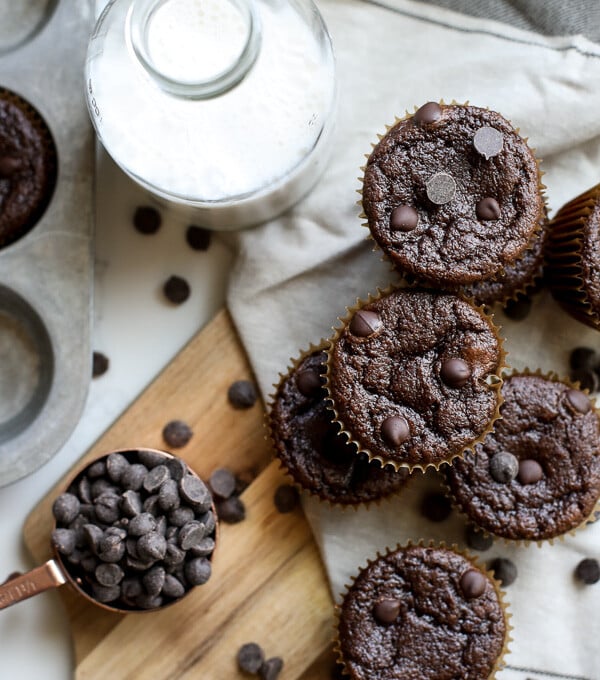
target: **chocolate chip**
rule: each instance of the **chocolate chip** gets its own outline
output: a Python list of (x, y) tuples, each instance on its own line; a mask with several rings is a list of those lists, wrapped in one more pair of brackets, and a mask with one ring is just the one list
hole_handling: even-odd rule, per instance
[(185, 551), (189, 550), (190, 548), (199, 544), (205, 535), (205, 527), (199, 521), (192, 521), (185, 524), (180, 530), (178, 536), (179, 546)]
[(451, 358), (442, 362), (440, 370), (440, 376), (443, 382), (451, 388), (461, 387), (467, 384), (472, 374), (471, 367), (463, 360), (459, 358)]
[(100, 540), (98, 544), (98, 557), (105, 562), (109, 562), (114, 563), (119, 562), (125, 553), (125, 543), (118, 535), (105, 535)]
[(400, 600), (393, 598), (382, 598), (373, 606), (373, 615), (377, 622), (384, 625), (388, 625), (394, 622), (398, 617), (400, 613), (401, 604)]
[(299, 391), (304, 397), (315, 397), (321, 392), (322, 386), (321, 374), (316, 370), (310, 368), (299, 371), (296, 376), (296, 384)]
[(21, 169), (22, 165), (21, 159), (13, 156), (4, 155), (0, 155), (0, 178), (7, 179), (12, 176)]
[(145, 491), (151, 494), (159, 490), (160, 486), (168, 479), (170, 479), (170, 474), (167, 466), (163, 464), (155, 467), (145, 475), (142, 485)]
[(85, 504), (89, 504), (92, 502), (91, 487), (90, 480), (86, 477), (82, 477), (79, 481), (77, 485), (77, 491), (80, 501)]
[(129, 577), (124, 579), (121, 583), (121, 591), (122, 597), (128, 600), (132, 601), (138, 596), (142, 594), (143, 590), (141, 582), (138, 577)]
[(197, 477), (191, 474), (186, 476), (180, 481), (179, 486), (182, 498), (195, 509), (199, 512), (205, 512), (210, 509), (212, 500), (209, 490), (203, 482)]
[(169, 511), (177, 508), (181, 505), (178, 484), (174, 479), (169, 479), (164, 482), (160, 488), (158, 495), (158, 504), (162, 510)]
[(167, 597), (176, 599), (182, 597), (185, 592), (185, 588), (183, 584), (174, 576), (166, 573), (162, 589), (162, 594)]
[(216, 508), (219, 519), (229, 524), (233, 524), (238, 523), (244, 520), (246, 515), (244, 502), (238, 496), (232, 496), (232, 497), (216, 503)]
[(257, 674), (264, 661), (264, 654), (262, 649), (257, 643), (245, 643), (239, 650), (237, 654), (237, 663), (240, 670), (247, 673)]
[(170, 448), (181, 448), (188, 444), (193, 435), (193, 431), (187, 423), (181, 420), (172, 420), (165, 425), (162, 432), (163, 439)]
[(287, 484), (279, 485), (274, 494), (274, 502), (275, 506), (280, 513), (288, 513), (293, 511), (299, 504), (299, 492), (294, 486)]
[(156, 233), (160, 227), (162, 221), (160, 213), (153, 206), (140, 206), (135, 211), (133, 218), (133, 223), (136, 230), (141, 233), (147, 235)]
[(377, 313), (370, 311), (361, 309), (355, 313), (349, 325), (349, 329), (352, 334), (359, 337), (368, 337), (378, 331), (382, 326), (382, 321)]
[(89, 479), (94, 479), (106, 476), (106, 464), (104, 460), (98, 460), (86, 469), (86, 473)]
[(53, 529), (51, 536), (51, 542), (54, 548), (62, 555), (71, 555), (75, 549), (76, 545), (76, 536), (75, 531), (63, 528)]
[(129, 467), (129, 463), (123, 455), (118, 453), (112, 453), (106, 458), (107, 473), (110, 479), (115, 483), (119, 483), (122, 473)]
[(100, 352), (94, 350), (93, 354), (92, 369), (92, 377), (98, 377), (106, 373), (109, 367), (109, 360), (107, 356)]
[(489, 462), (489, 469), (491, 477), (498, 483), (507, 484), (516, 478), (519, 472), (519, 461), (514, 455), (508, 452), (501, 451), (493, 455)]
[(384, 420), (381, 426), (381, 434), (383, 438), (390, 446), (397, 447), (409, 439), (411, 435), (409, 425), (406, 419), (401, 416), (390, 416)]
[(279, 657), (273, 657), (266, 660), (259, 669), (259, 677), (263, 680), (277, 680), (283, 668), (283, 660)]
[(94, 505), (96, 517), (105, 524), (111, 524), (119, 519), (120, 515), (120, 497), (111, 492), (103, 493), (95, 499)]
[(142, 582), (147, 594), (154, 597), (158, 596), (163, 589), (165, 581), (166, 573), (164, 567), (160, 566), (154, 566), (145, 573), (142, 578)]
[(439, 522), (443, 521), (449, 517), (452, 511), (452, 507), (448, 498), (442, 494), (438, 493), (428, 493), (422, 500), (420, 508), (422, 515), (433, 522)]
[(100, 585), (109, 587), (118, 585), (122, 580), (124, 576), (124, 573), (122, 569), (118, 564), (110, 563), (104, 563), (97, 566), (94, 573), (97, 581)]
[(215, 545), (215, 540), (208, 536), (204, 538), (198, 544), (191, 547), (189, 552), (193, 555), (198, 556), (209, 556), (214, 551)]
[(591, 410), (591, 403), (587, 395), (580, 391), (573, 389), (569, 389), (566, 393), (567, 402), (577, 412), (584, 414)]
[(519, 482), (523, 485), (534, 484), (541, 480), (543, 476), (543, 470), (540, 464), (536, 461), (532, 459), (525, 459), (520, 461), (519, 462), (519, 469), (517, 477)]
[(142, 593), (142, 594), (136, 597), (135, 602), (137, 608), (147, 610), (159, 608), (163, 603), (163, 598), (160, 596), (154, 596)]
[(119, 586), (103, 586), (92, 582), (92, 590), (94, 599), (101, 603), (108, 603), (113, 602), (119, 598), (121, 594), (121, 590)]
[(400, 205), (393, 209), (390, 216), (390, 229), (393, 231), (401, 231), (406, 232), (414, 230), (418, 223), (419, 216), (417, 211), (414, 207), (406, 205)]
[(597, 374), (593, 369), (580, 368), (578, 369), (574, 369), (570, 372), (570, 376), (571, 381), (579, 383), (580, 388), (588, 390), (590, 392), (597, 392), (600, 385), (600, 380)]
[(426, 191), (428, 199), (435, 205), (443, 205), (449, 202), (453, 199), (456, 192), (456, 183), (454, 179), (450, 174), (444, 172), (440, 172), (433, 175), (426, 183)]
[(210, 230), (194, 225), (189, 225), (186, 231), (186, 240), (189, 246), (194, 250), (205, 251), (209, 248), (211, 240), (212, 233)]
[(208, 581), (211, 575), (211, 563), (206, 557), (197, 557), (190, 560), (185, 563), (184, 570), (185, 576), (189, 584), (195, 586), (202, 585)]
[(82, 530), (85, 543), (94, 553), (98, 553), (100, 542), (104, 534), (101, 528), (95, 524), (90, 523), (83, 526)]
[(172, 567), (183, 563), (186, 557), (186, 552), (181, 549), (174, 540), (167, 540), (167, 547), (165, 555), (163, 559), (164, 563), (169, 567)]
[(219, 468), (214, 470), (209, 479), (209, 485), (214, 495), (222, 499), (229, 498), (235, 491), (236, 482), (234, 474), (229, 470), (225, 468)]
[(95, 500), (105, 493), (108, 493), (112, 495), (118, 495), (119, 491), (117, 487), (109, 482), (106, 478), (97, 478), (91, 483), (90, 490), (90, 494), (93, 500)]
[(442, 117), (442, 107), (436, 102), (431, 101), (421, 106), (415, 113), (413, 119), (415, 122), (421, 125), (428, 125), (436, 122)]
[(161, 560), (165, 555), (167, 547), (166, 539), (159, 533), (155, 531), (151, 531), (141, 536), (138, 540), (136, 548), (140, 559), (148, 561), (153, 560)]
[(123, 488), (127, 490), (139, 491), (142, 487), (144, 481), (149, 473), (147, 468), (142, 463), (135, 463), (128, 466), (123, 472), (120, 479), (120, 483)]
[(156, 520), (154, 516), (148, 512), (144, 512), (135, 516), (130, 520), (127, 531), (130, 536), (138, 537), (146, 534), (156, 529)]
[(139, 462), (145, 465), (148, 469), (152, 469), (158, 465), (167, 464), (171, 459), (163, 453), (148, 449), (142, 449), (138, 451), (138, 456)]
[(486, 577), (480, 572), (474, 569), (469, 569), (461, 576), (460, 585), (462, 592), (466, 599), (474, 599), (482, 595), (485, 591), (487, 583)]
[(163, 285), (163, 292), (168, 301), (174, 304), (181, 304), (189, 298), (191, 290), (188, 282), (183, 277), (171, 275)]
[(570, 354), (569, 359), (569, 365), (572, 370), (582, 369), (593, 370), (597, 368), (599, 363), (597, 354), (593, 348), (579, 346), (573, 349)]
[(500, 581), (502, 586), (509, 586), (516, 580), (518, 573), (516, 565), (510, 560), (506, 558), (496, 558), (489, 563), (489, 568), (493, 573), (495, 578)]
[(501, 215), (500, 207), (497, 201), (491, 197), (485, 197), (476, 204), (476, 214), (478, 219), (488, 221), (495, 221), (499, 219)]
[(591, 585), (597, 583), (600, 579), (600, 565), (597, 559), (591, 558), (585, 558), (579, 562), (575, 570), (575, 577), (583, 583), (587, 585)]
[(504, 309), (504, 313), (509, 319), (517, 321), (523, 320), (529, 315), (532, 306), (532, 302), (530, 298), (519, 294), (516, 299), (511, 299), (506, 302)]
[(174, 528), (181, 527), (190, 521), (194, 520), (195, 514), (191, 508), (187, 507), (180, 507), (175, 509), (170, 512), (168, 518), (169, 522)]
[(465, 532), (465, 539), (468, 546), (474, 550), (481, 551), (485, 551), (492, 547), (494, 541), (492, 536), (486, 534), (472, 525), (468, 525)]
[(182, 459), (174, 457), (167, 460), (166, 464), (169, 471), (172, 479), (178, 482), (182, 480), (189, 472), (189, 469), (186, 463)]
[(477, 130), (474, 136), (473, 143), (477, 152), (486, 158), (486, 160), (497, 155), (502, 151), (503, 145), (503, 134), (495, 128), (488, 126), (483, 126)]
[(69, 524), (76, 518), (80, 511), (81, 504), (78, 498), (74, 495), (70, 493), (63, 493), (56, 498), (53, 504), (52, 509), (53, 515), (58, 522), (64, 524)]
[(140, 495), (138, 492), (131, 490), (127, 490), (122, 494), (120, 506), (123, 513), (129, 517), (134, 517), (142, 512), (142, 500)]
[(249, 409), (256, 403), (258, 396), (255, 385), (250, 380), (238, 380), (231, 384), (228, 390), (227, 397), (230, 405), (237, 409)]

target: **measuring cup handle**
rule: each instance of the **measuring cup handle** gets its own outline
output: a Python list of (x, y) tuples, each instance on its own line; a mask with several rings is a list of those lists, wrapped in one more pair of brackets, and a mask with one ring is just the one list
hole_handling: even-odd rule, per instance
[(65, 583), (67, 579), (61, 567), (55, 560), (51, 559), (42, 565), (35, 568), (26, 573), (15, 576), (4, 583), (0, 585), (0, 609), (6, 608), (16, 603), (29, 598), (51, 588), (59, 587)]

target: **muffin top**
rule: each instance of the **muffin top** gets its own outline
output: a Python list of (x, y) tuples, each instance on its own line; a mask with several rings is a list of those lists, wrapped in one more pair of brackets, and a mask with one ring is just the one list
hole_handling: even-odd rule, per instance
[(361, 450), (375, 458), (398, 467), (436, 467), (460, 454), (488, 431), (497, 414), (500, 397), (498, 386), (485, 381), (499, 372), (503, 358), (499, 337), (491, 320), (468, 302), (454, 295), (402, 288), (365, 304), (352, 315), (337, 333), (329, 350), (327, 386), (339, 421)]
[(421, 281), (442, 287), (464, 285), (493, 276), (522, 256), (536, 230), (543, 211), (538, 164), (530, 149), (509, 122), (496, 112), (467, 105), (439, 105), (430, 101), (413, 115), (396, 123), (382, 138), (369, 157), (364, 174), (362, 203), (373, 238), (401, 273), (410, 275)]
[(382, 469), (377, 461), (370, 462), (365, 454), (357, 455), (356, 445), (348, 444), (345, 437), (339, 434), (340, 426), (333, 421), (333, 412), (326, 406), (326, 391), (323, 387), (326, 355), (323, 350), (317, 349), (299, 362), (282, 381), (275, 396), (270, 414), (271, 433), (279, 459), (297, 484), (321, 499), (337, 504), (359, 504), (382, 498), (398, 491), (404, 486), (408, 474), (406, 470), (395, 472), (391, 469)]
[(15, 241), (31, 229), (42, 215), (50, 199), (55, 186), (57, 169), (56, 149), (50, 132), (46, 124), (37, 111), (26, 101), (11, 91), (0, 87), (0, 248)]
[(501, 418), (495, 425), (494, 431), (466, 457), (445, 470), (448, 485), (457, 503), (474, 523), (492, 534), (513, 540), (541, 540), (556, 537), (577, 527), (590, 516), (600, 495), (600, 421), (586, 394), (567, 385), (541, 376), (516, 374), (506, 379), (502, 388), (504, 402), (501, 408)]
[(341, 606), (339, 622), (339, 646), (346, 669), (353, 680), (391, 680), (399, 678), (417, 678), (421, 680), (488, 680), (502, 654), (507, 628), (503, 607), (493, 581), (465, 557), (451, 550), (438, 547), (410, 546), (396, 550), (378, 558), (361, 571), (348, 591)]

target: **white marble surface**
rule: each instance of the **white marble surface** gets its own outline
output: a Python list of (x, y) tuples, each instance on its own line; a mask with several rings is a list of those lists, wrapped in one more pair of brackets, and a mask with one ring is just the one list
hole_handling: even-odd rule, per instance
[[(0, 535), (3, 541), (0, 556), (0, 581), (13, 571), (22, 571), (34, 566), (22, 544), (22, 527), (26, 517), (36, 504), (174, 356), (223, 304), (227, 276), (231, 260), (230, 252), (215, 238), (207, 252), (193, 251), (185, 241), (186, 222), (163, 211), (163, 225), (157, 234), (149, 236), (140, 235), (132, 227), (131, 217), (136, 206), (147, 203), (147, 196), (124, 175), (104, 153), (100, 151), (98, 163), (95, 247), (96, 260), (93, 299), (94, 317), (92, 339), (93, 349), (103, 352), (110, 360), (109, 370), (102, 376), (92, 380), (82, 417), (68, 441), (50, 462), (28, 477), (0, 490)], [(69, 630), (57, 593), (47, 592), (0, 612), (0, 678), (8, 680), (64, 680), (72, 676), (73, 666)], [(169, 304), (162, 296), (161, 285), (173, 273), (189, 280), (192, 292), (190, 298), (180, 306)]]

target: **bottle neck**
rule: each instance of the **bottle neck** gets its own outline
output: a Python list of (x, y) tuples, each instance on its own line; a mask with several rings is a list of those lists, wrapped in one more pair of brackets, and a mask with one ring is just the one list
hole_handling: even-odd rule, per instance
[(253, 0), (133, 0), (127, 17), (126, 34), (136, 57), (146, 72), (164, 91), (185, 99), (209, 99), (225, 93), (241, 82), (251, 69), (257, 59), (261, 43), (261, 29), (259, 17)]

